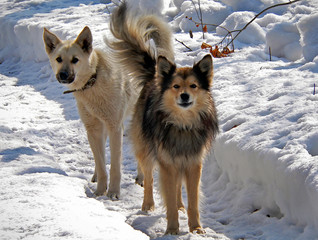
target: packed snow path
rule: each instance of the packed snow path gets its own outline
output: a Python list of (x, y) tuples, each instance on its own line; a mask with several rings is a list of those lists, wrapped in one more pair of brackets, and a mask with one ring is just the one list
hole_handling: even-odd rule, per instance
[[(236, 52), (230, 58), (214, 59), (215, 76), (212, 92), (216, 101), (220, 123), (220, 133), (209, 156), (205, 161), (202, 180), (201, 222), (207, 233), (203, 236), (188, 233), (186, 214), (180, 212), (181, 234), (177, 236), (163, 236), (166, 225), (165, 214), (157, 184), (155, 190), (156, 211), (147, 215), (141, 212), (143, 189), (134, 183), (136, 164), (128, 139), (124, 137), (123, 167), (121, 199), (113, 202), (106, 197), (96, 197), (92, 195), (97, 185), (90, 182), (94, 169), (94, 163), (84, 127), (79, 119), (74, 98), (70, 95), (62, 95), (65, 88), (57, 83), (48, 62), (42, 39), (43, 26), (64, 38), (74, 38), (86, 24), (92, 29), (95, 47), (103, 47), (102, 37), (108, 34), (109, 11), (113, 10), (113, 4), (106, 4), (99, 1), (45, 1), (28, 0), (14, 2), (2, 0), (0, 16), (0, 85), (0, 239), (164, 239), (318, 239), (318, 94), (314, 95), (314, 84), (318, 85), (318, 45), (316, 28), (318, 3), (306, 1), (267, 14), (251, 25), (254, 38), (250, 38), (251, 33), (247, 31), (236, 43)], [(149, 8), (163, 10), (176, 31), (175, 37), (194, 50), (190, 52), (182, 45), (176, 42), (176, 63), (182, 66), (191, 65), (207, 53), (200, 49), (202, 41), (201, 32), (195, 32), (193, 40), (184, 32), (191, 24), (184, 19), (185, 15), (196, 17), (191, 2), (174, 1), (176, 8), (168, 8), (168, 1), (147, 1)], [(268, 4), (265, 0), (254, 4), (247, 0), (238, 5), (233, 1), (201, 1), (207, 21), (222, 23), (228, 27), (239, 23)], [(267, 52), (268, 45), (279, 47), (283, 38), (285, 42), (284, 49), (269, 62)], [(221, 39), (220, 35), (208, 34), (205, 42), (214, 43)], [(109, 149), (107, 144), (107, 156), (109, 160)], [(242, 10), (251, 11), (237, 13)]]

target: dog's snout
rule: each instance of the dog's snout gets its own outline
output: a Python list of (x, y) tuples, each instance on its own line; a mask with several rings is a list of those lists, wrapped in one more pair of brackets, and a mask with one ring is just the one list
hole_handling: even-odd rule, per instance
[(74, 75), (69, 73), (68, 71), (60, 71), (56, 76), (57, 80), (61, 83), (65, 84), (69, 84), (73, 82), (74, 80)]
[(182, 93), (180, 96), (183, 102), (188, 102), (189, 98), (189, 94), (187, 93)]
[(59, 78), (64, 81), (68, 79), (69, 75), (68, 72), (64, 71), (63, 71), (59, 73)]

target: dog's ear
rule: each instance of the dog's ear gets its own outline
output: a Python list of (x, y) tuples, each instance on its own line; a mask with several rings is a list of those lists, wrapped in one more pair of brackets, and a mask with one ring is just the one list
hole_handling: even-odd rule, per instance
[(93, 40), (91, 32), (89, 28), (89, 27), (86, 26), (81, 32), (78, 36), (74, 43), (76, 43), (81, 47), (83, 51), (89, 54), (91, 53), (92, 49), (92, 42)]
[(49, 31), (45, 28), (44, 27), (43, 35), (43, 39), (44, 41), (47, 54), (48, 54), (52, 53), (58, 44), (61, 43), (61, 40), (55, 35)]
[(172, 75), (175, 71), (176, 69), (176, 65), (170, 62), (167, 58), (163, 56), (159, 56), (158, 58), (157, 67), (158, 76), (163, 78), (167, 78), (167, 77)]
[(161, 91), (164, 91), (167, 87), (168, 89), (170, 82), (171, 84), (173, 74), (174, 74), (176, 69), (176, 65), (170, 62), (166, 57), (160, 56), (159, 55), (157, 62), (157, 77), (158, 84), (161, 88)]
[(213, 67), (212, 58), (210, 54), (209, 54), (204, 57), (197, 63), (193, 66), (193, 70), (194, 72), (198, 77), (198, 79), (204, 89), (209, 89), (209, 88), (212, 83), (213, 71)]

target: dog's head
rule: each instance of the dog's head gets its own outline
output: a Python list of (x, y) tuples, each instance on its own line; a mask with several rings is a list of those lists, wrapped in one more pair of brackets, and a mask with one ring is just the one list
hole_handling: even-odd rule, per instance
[(76, 83), (77, 75), (84, 74), (85, 71), (88, 72), (89, 65), (89, 58), (92, 51), (92, 35), (90, 29), (87, 27), (85, 27), (75, 40), (68, 40), (64, 41), (60, 40), (57, 36), (52, 33), (45, 28), (44, 27), (43, 38), (45, 44), (45, 48), (50, 60), (51, 66), (56, 77), (59, 82), (63, 84), (67, 84), (76, 86), (83, 83)]
[(159, 57), (157, 65), (157, 81), (163, 95), (163, 105), (165, 109), (168, 109), (175, 114), (183, 115), (187, 112), (195, 112), (197, 113), (202, 111), (206, 108), (210, 98), (210, 88), (212, 83), (213, 69), (212, 60), (211, 55), (207, 55), (192, 67), (176, 68), (176, 66), (164, 57)]

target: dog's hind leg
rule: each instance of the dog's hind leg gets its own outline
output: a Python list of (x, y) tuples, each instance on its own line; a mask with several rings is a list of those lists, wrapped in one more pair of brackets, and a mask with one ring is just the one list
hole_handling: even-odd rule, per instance
[(111, 198), (112, 200), (119, 199), (120, 195), (120, 191), (121, 171), (122, 147), (123, 141), (123, 127), (119, 126), (119, 127), (110, 128), (109, 131), (110, 150), (111, 154), (111, 161), (110, 176), (110, 180), (109, 189), (107, 193), (107, 196)]
[(149, 211), (153, 211), (155, 206), (154, 207), (153, 190), (153, 170), (154, 166), (153, 160), (149, 158), (149, 155), (143, 150), (145, 149), (140, 149), (140, 151), (136, 153), (136, 157), (138, 161), (138, 176), (142, 178), (143, 179), (144, 193), (144, 197), (142, 207), (142, 211), (148, 212)]
[(142, 171), (141, 167), (138, 162), (137, 172), (137, 176), (135, 180), (135, 183), (141, 186), (142, 188), (144, 184), (144, 175)]
[(153, 189), (153, 168), (151, 167), (147, 167), (143, 170), (144, 172), (144, 198), (142, 206), (142, 211), (148, 212), (149, 211), (153, 211), (154, 209)]
[(185, 213), (185, 209), (182, 199), (182, 179), (180, 176), (177, 180), (177, 204), (178, 210), (183, 211), (181, 212)]
[(188, 198), (188, 223), (190, 231), (191, 232), (195, 232), (199, 234), (201, 234), (205, 233), (204, 229), (202, 228), (200, 224), (199, 207), (199, 187), (200, 181), (202, 164), (195, 164), (191, 166), (190, 166), (185, 170), (186, 182)]

